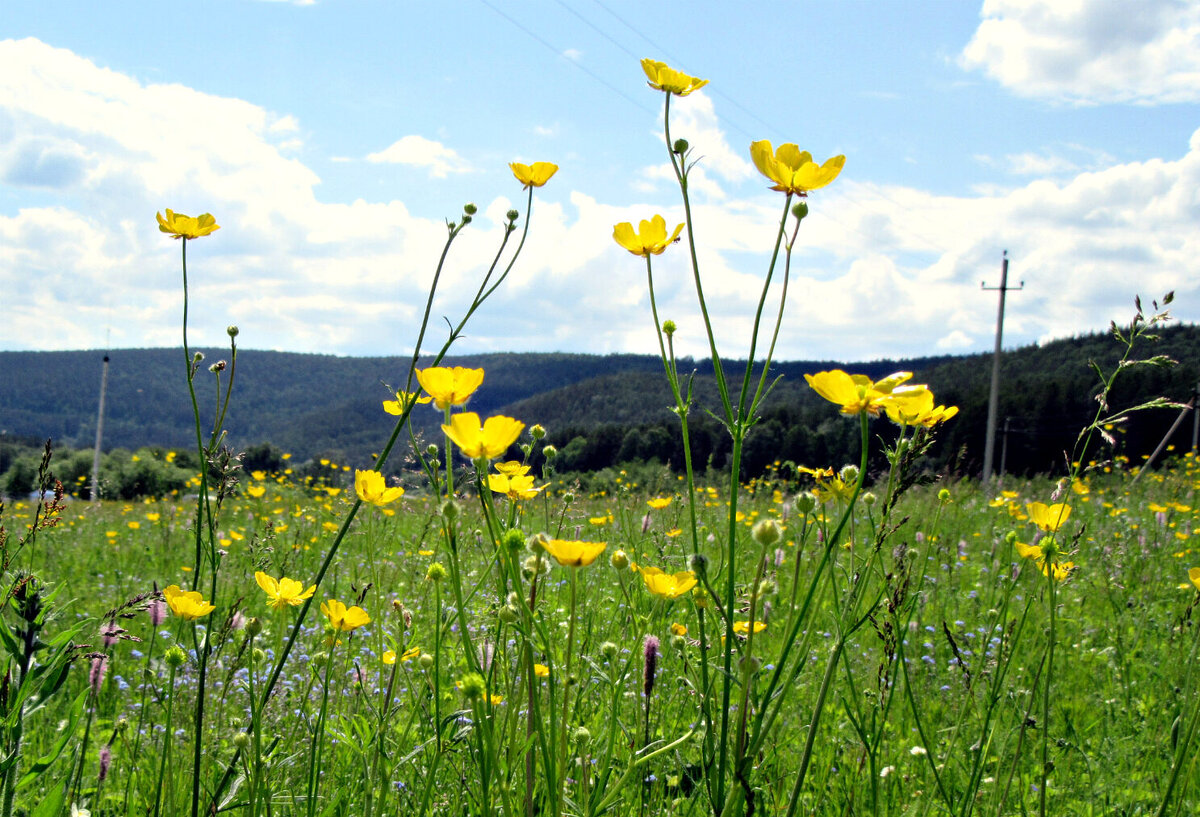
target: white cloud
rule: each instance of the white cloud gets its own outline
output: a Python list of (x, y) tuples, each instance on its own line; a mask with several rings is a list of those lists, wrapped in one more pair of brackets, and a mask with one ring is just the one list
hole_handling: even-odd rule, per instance
[(1085, 104), (1197, 102), (1200, 98), (1200, 5), (1186, 0), (984, 0), (979, 28), (959, 57), (959, 64), (968, 69), (979, 69), (1019, 95)]
[[(419, 216), (420, 201), (319, 201), (317, 174), (281, 146), (305, 131), (305, 124), (242, 100), (218, 97), (176, 85), (145, 84), (34, 40), (0, 42), (0, 188), (6, 201), (29, 201), (20, 209), (0, 211), (0, 291), (5, 292), (0, 348), (76, 348), (101, 346), (110, 327), (113, 347), (178, 345), (179, 245), (160, 235), (151, 214), (168, 206), (190, 214), (214, 212), (223, 229), (188, 248), (193, 343), (221, 343), (226, 324), (239, 323), (245, 347), (351, 354), (390, 354), (409, 345), (446, 232), (442, 220)], [(1005, 336), (1013, 343), (1090, 331), (1127, 316), (1134, 293), (1153, 298), (1175, 288), (1180, 317), (1200, 318), (1193, 264), (1200, 251), (1200, 136), (1199, 130), (1177, 158), (1121, 163), (1074, 145), (1053, 145), (1030, 152), (1034, 158), (1065, 157), (1082, 168), (964, 197), (840, 180), (814, 194), (790, 264), (788, 302), (777, 353), (784, 359), (854, 359), (916, 355), (990, 343), (996, 296), (979, 290), (980, 279), (996, 285), (1001, 250), (1010, 250), (1012, 280), (1026, 280), (1028, 290), (1010, 297)], [(617, 205), (555, 180), (538, 194), (523, 258), (468, 328), (460, 350), (644, 351), (655, 348), (642, 263), (611, 242), (612, 225), (661, 213), (672, 226), (684, 219), (677, 196), (660, 167), (654, 186)], [(705, 293), (723, 353), (743, 356), (782, 206), (740, 151), (730, 147), (706, 97), (696, 93), (674, 108), (673, 133), (688, 138), (701, 160), (692, 212)], [(524, 195), (505, 186), (509, 196), (494, 195), (453, 248), (433, 310), (434, 326), (458, 318), (483, 278), (501, 238), (505, 211), (524, 208)], [(679, 354), (708, 354), (684, 245), (653, 259), (659, 316), (677, 321)], [(782, 258), (773, 273), (776, 293), (785, 273)]]
[(394, 163), (428, 168), (433, 178), (444, 178), (453, 173), (464, 173), (471, 172), (472, 166), (454, 150), (438, 142), (416, 135), (407, 135), (396, 141), (382, 151), (369, 154), (365, 160), (374, 163)]

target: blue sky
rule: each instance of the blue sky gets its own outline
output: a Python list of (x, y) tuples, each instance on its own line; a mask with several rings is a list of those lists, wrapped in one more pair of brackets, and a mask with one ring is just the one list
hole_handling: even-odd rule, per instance
[[(844, 152), (847, 167), (833, 186), (814, 192), (796, 249), (780, 357), (854, 360), (987, 350), (993, 342), (995, 297), (978, 286), (997, 283), (1002, 249), (1027, 289), (1009, 297), (1008, 346), (1091, 331), (1129, 317), (1135, 294), (1147, 300), (1175, 288), (1177, 318), (1200, 319), (1194, 259), (1200, 256), (1200, 6), (1164, 0), (992, 0), (976, 3), (836, 3), (817, 4), (668, 2), (405, 3), (327, 0), (305, 3), (243, 0), (203, 4), (113, 4), (99, 16), (93, 3), (9, 4), (0, 39), (0, 349), (65, 349), (178, 345), (178, 246), (156, 231), (154, 211), (213, 212), (223, 229), (189, 248), (194, 343), (220, 344), (227, 324), (238, 323), (243, 347), (340, 354), (393, 354), (409, 350), (446, 220), (474, 201), (482, 212), (453, 252), (435, 314), (457, 319), (495, 248), (503, 212), (525, 202), (507, 162), (554, 161), (562, 170), (536, 197), (528, 244), (511, 277), (473, 321), (459, 351), (653, 351), (643, 265), (611, 241), (612, 224), (663, 213), (672, 224), (683, 217), (661, 140), (661, 94), (648, 89), (637, 60), (650, 56), (710, 80), (709, 86), (672, 106), (672, 126), (701, 156), (693, 223), (724, 354), (742, 356), (781, 201), (748, 161), (750, 141), (796, 142), (819, 160)], [(655, 259), (660, 312), (679, 323), (681, 353), (707, 351), (680, 247)]]

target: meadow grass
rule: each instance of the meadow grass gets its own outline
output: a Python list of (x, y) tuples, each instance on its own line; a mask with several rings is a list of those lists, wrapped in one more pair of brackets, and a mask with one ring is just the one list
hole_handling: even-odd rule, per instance
[[(688, 558), (678, 535), (687, 504), (676, 479), (665, 471), (652, 492), (623, 480), (616, 495), (575, 496), (547, 493), (520, 504), (519, 528), (605, 542), (628, 556), (621, 570), (604, 557), (583, 568), (541, 567), (534, 683), (527, 684), (518, 623), (507, 624), (494, 579), (495, 546), (482, 532), (483, 520), (464, 501), (460, 557), (475, 663), (463, 656), (459, 617), (444, 583), (427, 578), (439, 554), (440, 502), (415, 495), (360, 517), (320, 594), (358, 602), (372, 618), (331, 651), (320, 623), (305, 628), (276, 694), (261, 717), (257, 755), (240, 761), (227, 803), (244, 803), (253, 761), (262, 764), (259, 784), (274, 813), (304, 813), (310, 773), (322, 777), (320, 812), (362, 814), (373, 799), (376, 813), (500, 811), (501, 797), (484, 804), (480, 766), (491, 764), (489, 786), (520, 802), (525, 758), (554, 727), (567, 688), (570, 755), (564, 795), (573, 803), (611, 799), (616, 813), (706, 813), (702, 783), (696, 598), (691, 593), (671, 602), (651, 594), (638, 571), (647, 564), (682, 571)], [(906, 521), (893, 535), (877, 575), (879, 598), (869, 621), (847, 637), (814, 749), (800, 813), (945, 813), (942, 787), (958, 813), (1006, 814), (1034, 810), (1040, 777), (1038, 692), (1045, 678), (1047, 581), (1006, 539), (1032, 535), (1024, 503), (1050, 499), (1053, 483), (1023, 480), (991, 502), (970, 483), (911, 491), (896, 510)], [(1057, 659), (1050, 733), (1050, 813), (1155, 813), (1196, 703), (1194, 588), (1186, 570), (1195, 563), (1198, 468), (1189, 454), (1131, 487), (1128, 471), (1094, 474), (1075, 495), (1074, 573), (1058, 586)], [(125, 632), (104, 648), (97, 625), (109, 611), (157, 585), (188, 582), (191, 503), (171, 498), (134, 503), (70, 504), (16, 566), (60, 588), (47, 634), (86, 621), (86, 640), (108, 656), (102, 682), (86, 700), (91, 739), (84, 748), (82, 718), (60, 762), (23, 796), (30, 806), (79, 775), (76, 797), (99, 813), (145, 813), (155, 799), (159, 758), (174, 745), (163, 783), (164, 813), (184, 813), (192, 774), (186, 754), (198, 676), (186, 621), (172, 615), (153, 628), (147, 611), (116, 619)], [(305, 488), (278, 474), (246, 479), (262, 496), (238, 495), (227, 508), (220, 535), (224, 604), (201, 629), (214, 635), (201, 780), (210, 790), (252, 730), (251, 706), (295, 612), (270, 610), (253, 574), (312, 576), (349, 502), (346, 475), (331, 468), (329, 486)], [(784, 538), (767, 549), (754, 663), (739, 669), (738, 685), (764, 688), (799, 593), (822, 556), (818, 533), (837, 507), (836, 498), (803, 516), (793, 505), (798, 483), (770, 477), (745, 485), (744, 537), (760, 519), (782, 521)], [(858, 549), (870, 541), (875, 506), (863, 504), (819, 597), (799, 647), (808, 658), (776, 728), (756, 754), (758, 807), (768, 814), (786, 810), (803, 741), (831, 650)], [(67, 682), (61, 705), (30, 715), (25, 753), (40, 758), (59, 740), (71, 703), (89, 687), (88, 672), (76, 672)], [(726, 501), (716, 486), (698, 488), (703, 549), (715, 564)], [(1180, 778), (1169, 813), (1191, 813), (1198, 801), (1188, 768)], [(646, 636), (661, 642), (651, 697), (644, 696)], [(471, 699), (455, 686), (476, 666), (484, 671), (486, 691)], [(326, 707), (319, 770), (309, 768), (323, 700)], [(8, 507), (9, 527), (31, 521), (28, 502)], [(190, 655), (175, 674), (163, 657), (176, 643)], [(888, 601), (899, 592), (911, 599), (903, 616), (888, 615)], [(566, 679), (569, 609), (575, 610), (571, 677)], [(100, 752), (107, 746), (112, 758), (103, 784), (98, 781)], [(635, 766), (644, 747), (673, 747)], [(478, 723), (487, 720), (492, 745), (481, 745)], [(172, 735), (165, 732), (167, 706), (174, 704)]]

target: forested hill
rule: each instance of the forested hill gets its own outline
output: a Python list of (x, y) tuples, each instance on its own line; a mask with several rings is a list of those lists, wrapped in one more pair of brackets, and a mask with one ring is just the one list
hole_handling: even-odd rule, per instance
[[(629, 355), (489, 354), (450, 358), (446, 364), (483, 367), (487, 378), (469, 406), (481, 414), (504, 413), (547, 427), (567, 466), (585, 470), (641, 458), (680, 463), (677, 427), (658, 357)], [(239, 349), (233, 397), (226, 424), (231, 445), (237, 449), (268, 442), (302, 460), (323, 455), (360, 466), (385, 442), (393, 422), (380, 408), (406, 370), (407, 361), (397, 358), (349, 358)], [(826, 361), (777, 363), (766, 382), (778, 380), (746, 449), (751, 471), (779, 457), (807, 464), (836, 464), (853, 458), (855, 427), (807, 387), (802, 374), (836, 367), (877, 377), (902, 369), (916, 371), (914, 381), (928, 383), (940, 402), (961, 406), (961, 415), (945, 427), (935, 457), (965, 474), (979, 468), (992, 360), (990, 354), (850, 364)], [(1122, 350), (1107, 332), (1006, 351), (1001, 375), (1000, 418), (1009, 418), (1007, 467), (1016, 472), (1059, 470), (1080, 426), (1094, 414), (1097, 379), (1089, 360), (1111, 369)], [(0, 435), (47, 439), (72, 448), (93, 445), (104, 352), (72, 352), (0, 352)], [(104, 430), (104, 448), (188, 447), (195, 441), (181, 349), (111, 350)], [(1160, 394), (1186, 403), (1200, 375), (1200, 327), (1178, 326), (1163, 330), (1161, 340), (1138, 349), (1137, 358), (1162, 353), (1180, 361), (1174, 368), (1133, 368), (1118, 384), (1114, 407)], [(705, 412), (717, 408), (711, 362), (683, 360), (680, 371), (695, 372), (694, 453), (701, 464), (723, 465), (729, 438)], [(1120, 440), (1132, 457), (1151, 450), (1175, 418), (1175, 411), (1160, 411), (1132, 423)], [(229, 351), (205, 349), (206, 359), (195, 379), (203, 416), (210, 422), (217, 399), (217, 380), (206, 368)], [(740, 388), (745, 364), (726, 363), (726, 377), (735, 393)], [(421, 408), (415, 416), (425, 432), (437, 428), (438, 412)], [(1191, 422), (1180, 430), (1179, 445), (1190, 445)]]

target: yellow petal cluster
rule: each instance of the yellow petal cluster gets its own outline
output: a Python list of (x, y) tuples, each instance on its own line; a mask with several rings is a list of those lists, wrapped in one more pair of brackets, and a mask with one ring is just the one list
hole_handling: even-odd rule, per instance
[(422, 396), (416, 393), (411, 393), (403, 391), (397, 391), (395, 394), (395, 400), (383, 401), (383, 407), (386, 413), (396, 416), (400, 416), (411, 404), (427, 404), (431, 402), (433, 398), (426, 396)]
[(177, 585), (171, 585), (163, 590), (163, 596), (172, 612), (176, 615), (187, 620), (194, 620), (208, 615), (215, 609), (214, 605), (203, 599), (201, 593), (197, 591), (184, 591)]
[(515, 501), (535, 498), (545, 486), (534, 486), (534, 477), (523, 474), (508, 475), (501, 473), (499, 474), (489, 474), (488, 479), (489, 490), (497, 494), (502, 494)]
[(536, 162), (530, 165), (514, 162), (509, 165), (516, 179), (526, 188), (543, 186), (560, 168), (555, 164), (547, 162)]
[(898, 425), (933, 427), (954, 417), (959, 411), (956, 406), (947, 407), (943, 405), (935, 406), (933, 394), (927, 389), (923, 389), (904, 400), (887, 402), (884, 407), (888, 417)]
[(449, 425), (442, 425), (443, 430), (449, 439), (457, 445), (464, 455), (472, 459), (493, 459), (504, 455), (512, 444), (516, 441), (524, 427), (522, 422), (506, 416), (494, 416), (481, 423), (478, 414), (470, 411), (453, 415)]
[(321, 604), (321, 610), (327, 617), (330, 625), (333, 629), (345, 632), (349, 632), (370, 622), (370, 617), (361, 607), (355, 606), (348, 608), (338, 600), (331, 599)]
[(613, 238), (621, 246), (636, 256), (660, 255), (671, 244), (677, 240), (685, 224), (680, 222), (668, 238), (665, 219), (660, 215), (655, 215), (650, 221), (641, 220), (636, 234), (631, 223), (627, 222), (614, 225)]
[(923, 406), (926, 398), (932, 403), (932, 396), (925, 385), (902, 385), (912, 377), (912, 372), (897, 372), (876, 382), (864, 375), (851, 375), (841, 370), (833, 370), (805, 376), (808, 383), (823, 398), (841, 406), (841, 414), (854, 415), (866, 412), (875, 417), (890, 406), (902, 412), (912, 413), (913, 407)]
[(1189, 579), (1199, 592), (1200, 590), (1200, 567), (1194, 567), (1189, 569)]
[(1030, 545), (1016, 540), (1014, 544), (1019, 555), (1023, 558), (1027, 558), (1035, 562), (1043, 575), (1049, 575), (1053, 571), (1053, 579), (1058, 582), (1064, 581), (1076, 567), (1073, 561), (1056, 561), (1050, 562), (1043, 548), (1037, 545)]
[(315, 593), (316, 588), (315, 584), (306, 589), (300, 581), (284, 577), (277, 580), (262, 571), (256, 571), (255, 578), (257, 583), (267, 596), (269, 606), (277, 610), (282, 610), (289, 606), (298, 606)]
[(697, 584), (697, 580), (693, 571), (682, 571), (669, 574), (656, 567), (646, 567), (641, 572), (643, 579), (648, 590), (654, 595), (668, 599), (674, 599), (692, 590)]
[(549, 539), (542, 544), (545, 549), (560, 565), (572, 567), (586, 566), (591, 564), (607, 547), (606, 543), (574, 541), (555, 539)]
[(404, 489), (398, 486), (388, 487), (385, 478), (380, 472), (373, 470), (355, 470), (355, 488), (357, 496), (363, 501), (381, 507), (394, 501), (404, 495)]
[[(732, 627), (734, 633), (745, 635), (750, 633), (750, 623), (747, 621), (735, 621)], [(759, 621), (755, 621), (753, 627), (753, 632), (758, 633), (764, 631), (767, 627), (766, 623)]]
[(206, 213), (196, 217), (190, 217), (167, 209), (165, 218), (161, 213), (156, 214), (160, 231), (168, 234), (177, 239), (194, 239), (208, 235), (220, 228), (211, 214)]
[(1039, 502), (1034, 502), (1026, 504), (1026, 509), (1030, 520), (1039, 528), (1048, 532), (1057, 532), (1069, 518), (1071, 513), (1071, 507), (1063, 503), (1049, 505)]
[(827, 185), (837, 178), (845, 164), (845, 155), (837, 155), (819, 166), (808, 151), (800, 151), (795, 143), (782, 144), (776, 151), (768, 139), (752, 142), (750, 149), (752, 159), (759, 172), (775, 183), (771, 189), (801, 195)]
[(708, 84), (709, 80), (697, 78), (672, 69), (662, 62), (647, 58), (640, 61), (651, 88), (684, 97)]
[(455, 366), (457, 367), (433, 367), (417, 371), (416, 376), (423, 389), (430, 395), (438, 409), (444, 410), (449, 407), (464, 404), (483, 382), (484, 376), (484, 369), (471, 369)]

